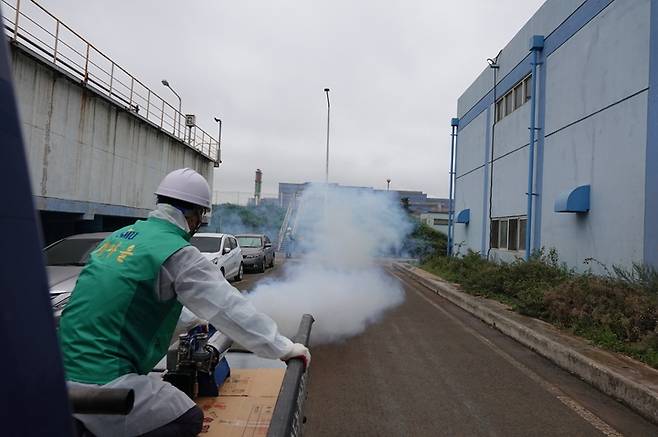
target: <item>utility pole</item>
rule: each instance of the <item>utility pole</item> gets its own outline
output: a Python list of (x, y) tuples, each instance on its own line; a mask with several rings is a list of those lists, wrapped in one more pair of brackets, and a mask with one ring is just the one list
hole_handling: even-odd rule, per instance
[(219, 126), (218, 137), (218, 143), (217, 160), (217, 164), (221, 164), (222, 163), (221, 156), (221, 141), (222, 125), (222, 121), (219, 117), (214, 117), (215, 122), (217, 122)]
[(180, 139), (181, 133), (181, 127), (180, 118), (182, 114), (182, 101), (180, 95), (170, 86), (169, 82), (165, 79), (164, 78), (161, 82), (161, 83), (172, 91), (178, 99), (179, 102), (178, 111), (174, 128), (174, 132), (178, 132), (177, 134)]
[(326, 143), (326, 160), (325, 179), (325, 183), (328, 184), (329, 168), (329, 143), (330, 121), (330, 104), (329, 93), (330, 89), (325, 87), (324, 92), (326, 93), (327, 103), (327, 120)]

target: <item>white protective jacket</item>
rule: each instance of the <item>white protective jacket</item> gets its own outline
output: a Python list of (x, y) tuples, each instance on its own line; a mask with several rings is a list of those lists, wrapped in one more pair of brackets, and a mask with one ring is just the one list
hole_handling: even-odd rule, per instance
[[(292, 349), (292, 341), (278, 333), (277, 324), (268, 316), (257, 311), (250, 302), (235, 288), (228, 283), (216, 266), (209, 261), (193, 246), (186, 246), (173, 254), (162, 265), (154, 291), (161, 300), (177, 299), (185, 307), (176, 332), (184, 331), (193, 321), (190, 313), (213, 324), (218, 330), (258, 355), (267, 358), (280, 358)], [(174, 420), (194, 406), (194, 402), (182, 392), (162, 380), (158, 376), (127, 374), (103, 386), (110, 388), (132, 388), (135, 392), (134, 408), (128, 416), (92, 415), (75, 415), (96, 436), (130, 436), (142, 434), (160, 427)], [(150, 217), (166, 220), (189, 232), (189, 228), (183, 214), (175, 208), (166, 204), (158, 204), (157, 209), (150, 213)], [(69, 381), (70, 385), (88, 385)]]

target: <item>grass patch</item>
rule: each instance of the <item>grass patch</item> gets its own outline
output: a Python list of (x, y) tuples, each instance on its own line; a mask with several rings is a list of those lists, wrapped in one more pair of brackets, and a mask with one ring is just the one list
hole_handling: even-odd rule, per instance
[(626, 354), (646, 363), (658, 369), (658, 275), (652, 267), (634, 265), (629, 271), (616, 266), (605, 270), (606, 275), (598, 276), (591, 273), (577, 273), (560, 263), (556, 252), (540, 250), (534, 253), (528, 261), (518, 259), (512, 262), (491, 262), (484, 259), (477, 253), (471, 252), (462, 257), (447, 257), (440, 255), (425, 259), (420, 267), (449, 281), (459, 283), (463, 290), (471, 294), (485, 296), (508, 304), (519, 313), (541, 319), (580, 336), (605, 349)]

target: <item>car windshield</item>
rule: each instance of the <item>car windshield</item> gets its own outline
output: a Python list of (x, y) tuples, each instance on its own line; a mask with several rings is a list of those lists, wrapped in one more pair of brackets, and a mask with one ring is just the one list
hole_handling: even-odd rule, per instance
[(241, 247), (250, 248), (248, 247), (254, 248), (258, 248), (262, 246), (261, 239), (260, 237), (256, 237), (238, 236), (240, 237), (236, 237)]
[(88, 260), (90, 254), (104, 238), (75, 238), (73, 239), (65, 239), (51, 246), (44, 251), (46, 256), (47, 265), (52, 266), (65, 266), (69, 265), (84, 266)]
[(208, 253), (212, 253), (219, 252), (220, 248), (221, 241), (221, 237), (195, 236), (191, 238), (190, 243), (197, 248), (201, 252)]

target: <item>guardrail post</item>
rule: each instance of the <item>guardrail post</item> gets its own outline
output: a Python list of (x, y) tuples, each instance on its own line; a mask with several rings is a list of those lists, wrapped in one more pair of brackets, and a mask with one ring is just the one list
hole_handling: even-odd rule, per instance
[(90, 45), (88, 42), (87, 44), (86, 54), (85, 65), (84, 82), (87, 83), (88, 79), (88, 67), (89, 61)]
[(16, 41), (18, 33), (18, 25), (20, 12), (20, 0), (17, 0), (16, 6), (16, 10), (14, 24), (14, 29), (13, 40)]
[(147, 102), (146, 117), (147, 121), (149, 117), (150, 101), (151, 91), (152, 90), (148, 89)]
[(56, 24), (55, 41), (54, 48), (53, 61), (56, 65), (57, 59), (58, 43), (59, 35), (60, 21), (58, 20), (57, 19)]
[(166, 101), (162, 100), (162, 107), (160, 123), (160, 128), (163, 129), (163, 123), (165, 108), (165, 102)]
[(132, 111), (133, 94), (134, 82), (134, 78), (135, 77), (131, 76), (131, 85), (130, 89), (129, 106)]
[(115, 65), (113, 61), (111, 64), (110, 82), (109, 87), (109, 97), (113, 96), (112, 95), (113, 87), (113, 81), (114, 67)]

